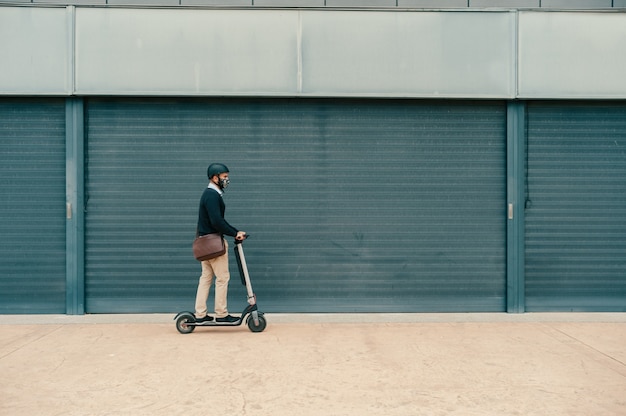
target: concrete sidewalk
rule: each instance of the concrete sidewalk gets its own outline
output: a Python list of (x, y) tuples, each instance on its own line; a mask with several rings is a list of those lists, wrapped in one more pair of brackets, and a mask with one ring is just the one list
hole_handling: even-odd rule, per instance
[(0, 415), (170, 415), (247, 416), (372, 415), (390, 416), (433, 415), (516, 415), (567, 416), (626, 415), (626, 314), (572, 314), (385, 314), (293, 315), (265, 314), (269, 325), (263, 333), (252, 333), (244, 326), (233, 328), (200, 328), (188, 335), (178, 334), (171, 315), (0, 316)]

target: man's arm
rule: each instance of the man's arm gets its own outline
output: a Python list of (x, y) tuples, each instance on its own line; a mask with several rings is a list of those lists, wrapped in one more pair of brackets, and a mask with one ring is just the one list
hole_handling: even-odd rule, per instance
[(220, 200), (221, 196), (216, 192), (210, 192), (207, 198), (206, 205), (207, 211), (209, 216), (209, 220), (212, 228), (221, 233), (228, 236), (237, 237), (239, 232), (236, 228), (231, 225), (224, 219), (220, 206)]

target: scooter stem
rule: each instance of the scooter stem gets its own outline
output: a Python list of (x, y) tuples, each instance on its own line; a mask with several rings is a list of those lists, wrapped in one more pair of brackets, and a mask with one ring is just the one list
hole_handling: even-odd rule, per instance
[(256, 297), (253, 291), (250, 279), (243, 249), (243, 246), (240, 241), (236, 246), (241, 264), (241, 271), (243, 272), (245, 284), (247, 292), (247, 300), (250, 305), (256, 305)]

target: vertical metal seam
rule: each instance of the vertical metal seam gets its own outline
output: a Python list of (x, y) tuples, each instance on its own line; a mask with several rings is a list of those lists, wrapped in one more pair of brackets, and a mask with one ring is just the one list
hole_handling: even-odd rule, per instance
[(524, 269), (525, 265), (524, 254), (524, 207), (523, 203), (525, 188), (524, 164), (525, 156), (525, 103), (519, 102), (507, 102), (507, 204), (513, 204), (514, 212), (512, 220), (507, 217), (507, 313), (523, 313), (525, 309), (525, 286)]
[(84, 176), (84, 107), (82, 99), (70, 97), (66, 99), (66, 204), (71, 210), (66, 221), (66, 313), (75, 315), (84, 314)]
[(512, 47), (514, 56), (513, 69), (514, 93), (514, 97), (517, 98), (519, 97), (520, 68), (520, 58), (519, 54), (520, 49), (519, 40), (519, 15), (520, 17), (519, 10), (514, 11), (515, 20), (514, 18), (513, 37), (513, 43)]
[(297, 94), (302, 94), (302, 70), (303, 72), (302, 65), (302, 12), (298, 11), (298, 17), (297, 40), (297, 84), (296, 88)]
[(76, 82), (75, 77), (76, 71), (75, 66), (76, 62), (75, 58), (76, 44), (76, 8), (73, 4), (67, 7), (68, 20), (67, 18), (67, 47), (68, 53), (67, 60), (67, 74), (68, 92), (70, 96), (75, 94), (76, 90)]

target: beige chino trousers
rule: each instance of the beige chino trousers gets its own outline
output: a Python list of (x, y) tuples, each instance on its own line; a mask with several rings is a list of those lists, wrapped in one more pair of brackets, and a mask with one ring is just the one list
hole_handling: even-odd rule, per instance
[(216, 318), (222, 318), (228, 315), (227, 302), (228, 285), (230, 277), (228, 262), (228, 242), (224, 241), (226, 252), (224, 255), (208, 260), (201, 262), (202, 269), (202, 273), (199, 279), (195, 305), (195, 312), (196, 318), (201, 318), (207, 315), (207, 302), (211, 285), (215, 276), (215, 303), (214, 310)]

